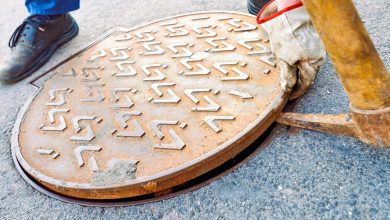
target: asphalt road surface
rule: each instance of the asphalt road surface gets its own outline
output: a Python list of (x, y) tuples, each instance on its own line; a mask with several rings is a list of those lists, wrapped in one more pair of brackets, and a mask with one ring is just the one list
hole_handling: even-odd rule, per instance
[[(176, 219), (312, 219), (324, 218), (349, 219), (390, 219), (390, 150), (373, 148), (353, 139), (280, 126), (276, 127), (272, 140), (260, 153), (233, 172), (203, 188), (168, 200), (133, 207), (115, 208), (99, 208), (83, 207), (58, 201), (42, 194), (30, 187), (20, 176), (14, 167), (11, 157), (10, 143), (11, 131), (19, 109), (31, 94), (32, 88), (27, 86), (28, 79), (13, 85), (0, 85), (0, 218), (5, 219)], [(242, 0), (136, 0), (126, 1), (82, 0), (81, 9), (73, 14), (80, 25), (80, 34), (71, 42), (59, 49), (50, 62), (33, 75), (36, 76), (83, 47), (115, 26), (130, 27), (173, 15), (191, 12), (213, 10), (225, 10), (246, 12), (246, 1)], [(322, 68), (312, 89), (298, 101), (295, 111), (310, 113), (343, 113), (348, 111), (348, 100), (330, 62), (328, 60)], [(388, 69), (390, 65), (390, 1), (380, 0), (355, 1), (357, 7), (372, 38)], [(11, 34), (27, 15), (22, 1), (12, 0), (1, 0), (0, 5), (0, 61), (8, 52), (7, 43)]]

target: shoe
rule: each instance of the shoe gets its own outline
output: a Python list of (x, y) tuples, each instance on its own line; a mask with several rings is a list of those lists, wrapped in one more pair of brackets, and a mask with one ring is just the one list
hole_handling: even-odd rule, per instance
[(12, 35), (9, 42), (9, 46), (11, 49), (11, 55), (4, 60), (0, 65), (0, 81), (8, 83), (19, 81), (29, 76), (46, 63), (58, 47), (74, 38), (78, 33), (78, 25), (70, 14), (64, 14), (52, 19), (48, 16), (34, 15), (28, 17), (23, 22), (15, 31)]
[(270, 1), (268, 0), (247, 0), (247, 4), (248, 12), (253, 15), (257, 15), (261, 9), (262, 8)]

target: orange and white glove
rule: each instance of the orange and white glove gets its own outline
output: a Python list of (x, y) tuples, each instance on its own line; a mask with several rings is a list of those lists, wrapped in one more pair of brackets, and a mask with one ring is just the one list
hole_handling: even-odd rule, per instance
[(289, 99), (294, 99), (304, 94), (310, 87), (313, 83), (317, 73), (325, 60), (326, 52), (317, 32), (314, 29), (309, 16), (302, 4), (299, 0), (272, 0), (260, 11), (257, 17), (257, 21), (268, 34), (271, 45), (271, 50), (274, 53), (281, 71), (281, 86), (285, 92), (293, 91)]

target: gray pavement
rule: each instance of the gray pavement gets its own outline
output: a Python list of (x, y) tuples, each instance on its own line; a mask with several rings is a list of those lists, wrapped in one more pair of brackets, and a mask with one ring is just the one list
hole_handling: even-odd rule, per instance
[[(275, 129), (274, 138), (261, 152), (237, 170), (201, 189), (164, 201), (134, 207), (114, 208), (90, 208), (61, 202), (43, 195), (28, 185), (20, 176), (14, 167), (11, 157), (10, 144), (11, 131), (19, 109), (31, 94), (31, 88), (26, 85), (29, 79), (13, 85), (0, 85), (0, 218), (5, 219), (166, 219), (335, 219), (390, 219), (390, 150), (372, 148), (353, 139), (280, 126)], [(82, 8), (74, 14), (81, 28), (79, 36), (56, 53), (51, 61), (37, 72), (35, 77), (71, 54), (79, 50), (96, 38), (115, 26), (130, 27), (165, 17), (190, 12), (209, 10), (217, 10), (246, 11), (246, 0), (168, 0), (162, 1), (150, 0), (112, 1), (96, 0), (82, 0)], [(312, 89), (297, 103), (297, 111), (311, 113), (340, 113), (348, 111), (348, 100), (330, 62), (326, 61)], [(390, 64), (390, 1), (378, 0), (356, 1), (357, 7), (374, 42), (389, 70)], [(0, 39), (0, 61), (9, 51), (6, 46), (9, 37), (27, 14), (22, 1), (2, 0), (0, 4), (0, 22), (1, 26)]]

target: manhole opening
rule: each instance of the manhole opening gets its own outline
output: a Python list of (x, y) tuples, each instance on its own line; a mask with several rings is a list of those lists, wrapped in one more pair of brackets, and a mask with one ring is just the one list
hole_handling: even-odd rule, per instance
[(119, 199), (105, 199), (101, 200), (85, 199), (81, 199), (60, 195), (53, 192), (29, 176), (20, 165), (14, 155), (14, 163), (24, 179), (28, 182), (36, 189), (46, 195), (62, 201), (76, 204), (84, 206), (111, 207), (128, 206), (145, 204), (147, 203), (160, 201), (165, 199), (169, 199), (201, 188), (226, 175), (238, 168), (242, 163), (246, 162), (260, 151), (264, 147), (264, 143), (266, 143), (277, 123), (273, 123), (265, 132), (250, 145), (234, 157), (210, 171), (187, 182), (164, 191), (135, 197)]

